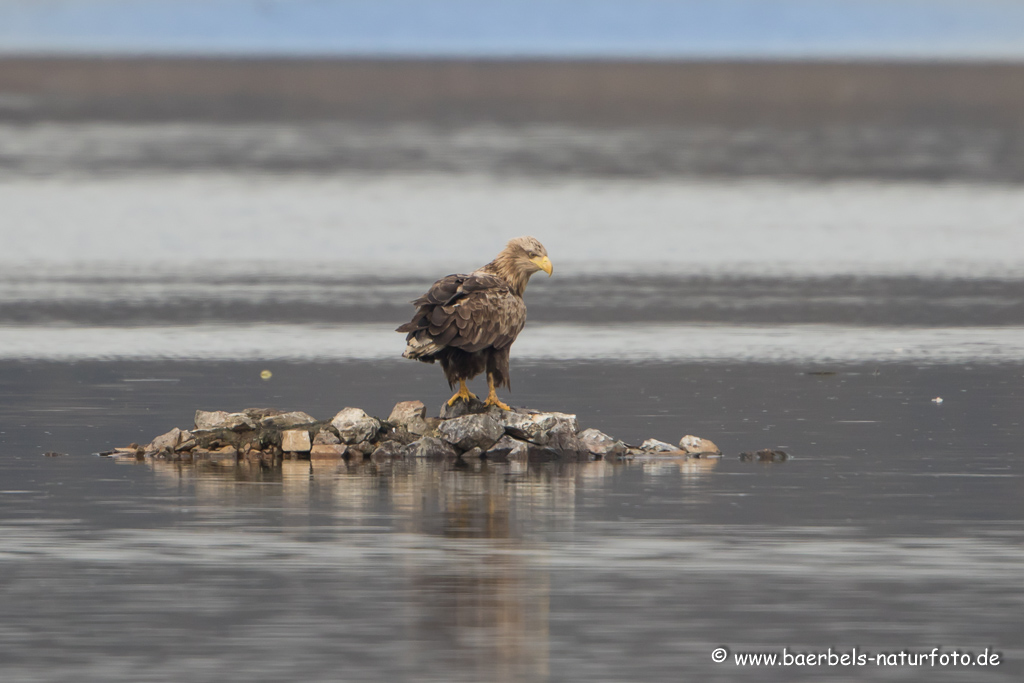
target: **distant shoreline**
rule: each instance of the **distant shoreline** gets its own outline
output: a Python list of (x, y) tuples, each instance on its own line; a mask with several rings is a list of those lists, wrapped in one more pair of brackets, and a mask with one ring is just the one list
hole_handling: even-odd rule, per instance
[(503, 59), (362, 59), (150, 57), (0, 57), (0, 122), (53, 121), (288, 121), (423, 122), (454, 125), (487, 122), (506, 124), (553, 123), (589, 126), (654, 126), (697, 125), (802, 127), (822, 125), (961, 125), (970, 127), (1018, 129), (1024, 126), (1024, 63), (989, 62), (687, 61)]

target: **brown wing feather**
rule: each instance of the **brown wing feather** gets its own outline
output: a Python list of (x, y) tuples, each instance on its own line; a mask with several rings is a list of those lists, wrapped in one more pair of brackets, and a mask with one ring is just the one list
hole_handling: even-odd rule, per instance
[(506, 348), (514, 341), (525, 325), (526, 308), (521, 298), (511, 291), (507, 282), (489, 274), (451, 275), (436, 282), (428, 292), (412, 302), (419, 307), (412, 321), (397, 329), (401, 332), (409, 332), (408, 338), (427, 334), (437, 346), (450, 346), (469, 352), (479, 351), (487, 347)]

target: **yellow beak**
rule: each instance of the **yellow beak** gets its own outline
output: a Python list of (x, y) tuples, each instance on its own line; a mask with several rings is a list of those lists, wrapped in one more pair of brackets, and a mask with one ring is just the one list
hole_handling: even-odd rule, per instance
[(531, 260), (537, 267), (546, 272), (550, 277), (553, 271), (553, 267), (551, 262), (547, 256), (539, 256), (532, 259)]

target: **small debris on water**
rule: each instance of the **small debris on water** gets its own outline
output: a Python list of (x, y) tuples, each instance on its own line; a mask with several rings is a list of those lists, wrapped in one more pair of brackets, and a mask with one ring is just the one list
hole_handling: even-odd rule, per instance
[(739, 455), (740, 460), (748, 462), (753, 461), (769, 463), (776, 462), (784, 462), (788, 460), (790, 456), (784, 451), (776, 449), (763, 449), (755, 452), (744, 452)]
[(271, 379), (272, 375), (272, 371), (264, 369), (266, 370), (261, 371), (260, 376), (262, 380), (267, 380)]
[(58, 457), (65, 456), (68, 454), (57, 452), (51, 451), (43, 453), (44, 457)]
[(930, 400), (934, 403), (939, 404), (943, 403), (943, 399), (940, 397), (936, 397)]

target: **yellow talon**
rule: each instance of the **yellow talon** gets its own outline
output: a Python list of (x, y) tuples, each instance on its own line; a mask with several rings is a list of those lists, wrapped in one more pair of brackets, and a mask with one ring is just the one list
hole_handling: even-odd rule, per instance
[(506, 411), (511, 411), (510, 406), (501, 401), (497, 396), (492, 393), (492, 394), (487, 397), (484, 403), (485, 406), (496, 406)]
[(460, 380), (460, 386), (458, 392), (451, 397), (447, 402), (447, 406), (451, 406), (460, 399), (468, 402), (471, 399), (478, 398), (474, 394), (470, 392), (464, 380)]
[(492, 406), (496, 406), (506, 411), (511, 411), (511, 408), (497, 397), (493, 377), (488, 374), (488, 383), (489, 393), (484, 403), (484, 405), (488, 407)]

